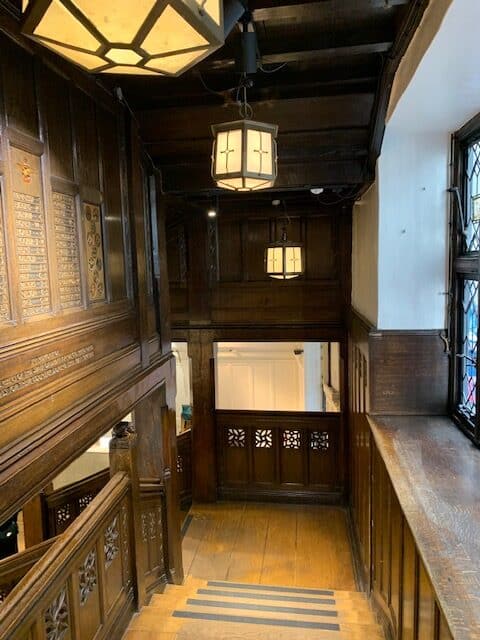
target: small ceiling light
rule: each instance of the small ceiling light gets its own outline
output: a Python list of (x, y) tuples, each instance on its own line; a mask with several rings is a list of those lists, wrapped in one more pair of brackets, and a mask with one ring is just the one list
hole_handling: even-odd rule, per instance
[(245, 76), (239, 88), (243, 88), (243, 102), (240, 107), (240, 115), (242, 120), (218, 124), (211, 127), (214, 138), (212, 157), (212, 176), (218, 187), (231, 190), (244, 192), (269, 188), (274, 185), (277, 175), (277, 150), (276, 139), (279, 126), (250, 120), (253, 113), (251, 106), (247, 103), (246, 94)]
[(207, 216), (210, 218), (214, 218), (218, 215), (217, 214), (216, 210), (212, 209), (210, 209), (209, 211), (208, 209)]
[(268, 245), (265, 251), (265, 268), (266, 272), (271, 278), (285, 280), (296, 278), (304, 273), (304, 267), (303, 244), (299, 242), (292, 242), (288, 241), (287, 236), (286, 226), (283, 226), (281, 240)]
[(223, 2), (218, 0), (116, 0), (112, 3), (106, 0), (23, 0), (24, 18), (21, 31), (26, 35), (90, 72), (138, 75), (161, 75), (178, 76), (224, 44)]
[(324, 188), (316, 187), (315, 188), (311, 188), (310, 191), (313, 195), (319, 195), (323, 193), (324, 192)]

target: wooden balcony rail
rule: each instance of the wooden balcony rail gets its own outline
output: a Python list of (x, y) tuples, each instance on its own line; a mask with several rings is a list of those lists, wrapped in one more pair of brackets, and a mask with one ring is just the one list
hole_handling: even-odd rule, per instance
[(110, 478), (110, 474), (109, 469), (105, 469), (79, 481), (60, 488), (54, 491), (46, 492), (42, 497), (43, 506), (46, 519), (46, 531), (47, 537), (55, 536), (63, 532), (86, 507), (106, 484)]
[(142, 547), (144, 555), (145, 581), (145, 588), (148, 595), (161, 585), (167, 583), (168, 553), (168, 539), (166, 505), (165, 488), (160, 480), (152, 478), (141, 478), (140, 483), (140, 507)]
[(126, 473), (118, 471), (67, 530), (57, 538), (43, 556), (13, 589), (3, 603), (0, 616), (0, 637), (4, 640), (59, 640), (64, 637), (73, 640), (83, 640), (94, 637), (99, 640), (109, 637), (118, 637), (134, 610), (133, 545), (133, 529), (130, 481)]
[(281, 499), (287, 498), (331, 502), (337, 502), (342, 498), (343, 470), (341, 464), (342, 430), (342, 416), (337, 413), (228, 411), (218, 410), (216, 414), (219, 467), (219, 492), (221, 497)]
[(22, 551), (0, 561), (0, 606), (15, 586), (34, 566), (54, 543), (57, 538), (52, 538), (39, 544)]
[(177, 436), (177, 459), (176, 468), (178, 476), (180, 503), (181, 508), (185, 510), (189, 508), (192, 502), (192, 432), (189, 430), (182, 433)]

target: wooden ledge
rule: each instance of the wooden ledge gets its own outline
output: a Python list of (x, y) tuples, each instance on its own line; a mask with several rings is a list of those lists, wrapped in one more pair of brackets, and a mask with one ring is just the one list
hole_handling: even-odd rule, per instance
[(445, 417), (370, 417), (369, 421), (376, 444), (384, 461), (394, 488), (439, 602), (455, 640), (480, 640), (480, 451)]

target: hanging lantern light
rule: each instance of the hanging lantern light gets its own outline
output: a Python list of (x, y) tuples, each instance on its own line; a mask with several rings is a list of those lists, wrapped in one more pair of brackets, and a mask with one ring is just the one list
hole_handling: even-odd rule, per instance
[(241, 120), (212, 125), (211, 129), (214, 137), (212, 156), (212, 176), (218, 187), (236, 191), (251, 191), (269, 188), (274, 185), (277, 175), (277, 150), (276, 139), (278, 131), (278, 125), (257, 122), (249, 119), (253, 114), (253, 110), (246, 100), (246, 87), (244, 83), (239, 88), (243, 88), (244, 98), (240, 111)]
[(112, 2), (106, 0), (23, 0), (24, 19), (21, 32), (92, 73), (101, 73), (178, 76), (224, 44), (223, 2), (219, 0), (118, 0)]
[(304, 253), (303, 244), (299, 242), (292, 242), (288, 241), (286, 227), (284, 226), (282, 230), (282, 236), (280, 241), (268, 245), (265, 251), (265, 268), (266, 272), (271, 278), (283, 280), (296, 278), (304, 273)]

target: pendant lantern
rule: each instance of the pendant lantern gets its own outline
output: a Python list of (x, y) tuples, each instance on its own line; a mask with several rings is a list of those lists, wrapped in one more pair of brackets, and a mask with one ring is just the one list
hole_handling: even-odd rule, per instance
[(286, 227), (283, 227), (281, 240), (268, 245), (265, 251), (265, 271), (271, 278), (285, 280), (296, 278), (300, 276), (304, 273), (304, 248), (302, 243), (288, 241)]
[(159, 75), (178, 76), (224, 44), (223, 2), (219, 0), (103, 0), (23, 0), (24, 16), (22, 30), (24, 34), (90, 72), (138, 75)]

